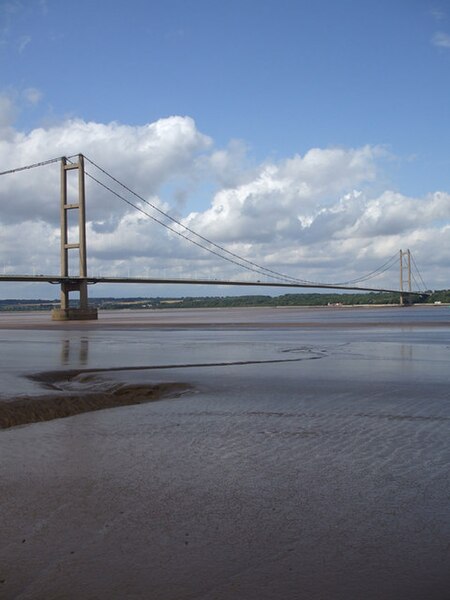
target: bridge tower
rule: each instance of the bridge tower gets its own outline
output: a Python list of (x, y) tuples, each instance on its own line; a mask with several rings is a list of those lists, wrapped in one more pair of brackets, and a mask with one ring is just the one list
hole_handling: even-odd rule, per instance
[(409, 249), (405, 250), (407, 251), (400, 250), (399, 263), (400, 261), (400, 305), (404, 306), (412, 304), (411, 291), (411, 254)]
[[(97, 309), (89, 308), (88, 302), (87, 269), (86, 234), (85, 187), (84, 156), (79, 153), (77, 162), (68, 162), (64, 156), (61, 160), (60, 222), (61, 230), (61, 253), (60, 257), (61, 267), (61, 276), (67, 279), (61, 283), (60, 308), (52, 310), (52, 320), (88, 320), (97, 319)], [(77, 202), (68, 203), (68, 171), (77, 170), (78, 194)], [(79, 213), (76, 222), (78, 237), (74, 240), (69, 240), (69, 226), (70, 222), (69, 215), (71, 211)], [(78, 266), (76, 275), (70, 272), (70, 259), (73, 250), (78, 250)], [(70, 307), (68, 295), (72, 292), (79, 293), (79, 308)]]

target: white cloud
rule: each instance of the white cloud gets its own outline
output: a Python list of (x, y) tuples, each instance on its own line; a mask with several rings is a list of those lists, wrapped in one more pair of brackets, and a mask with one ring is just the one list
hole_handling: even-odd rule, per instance
[(373, 180), (376, 173), (376, 159), (380, 152), (377, 148), (364, 147), (356, 150), (332, 149), (312, 149), (302, 157), (298, 155), (280, 162), (263, 164), (253, 175), (253, 179), (235, 187), (223, 189), (216, 194), (209, 209), (201, 213), (191, 213), (184, 222), (194, 229), (204, 232), (208, 231), (215, 239), (225, 242), (234, 242), (245, 238), (247, 242), (259, 242), (271, 240), (275, 237), (286, 239), (299, 239), (305, 236), (328, 205), (334, 206), (340, 195), (360, 184)]
[(436, 32), (432, 38), (432, 42), (434, 46), (445, 48), (450, 48), (450, 35), (446, 33), (442, 32)]
[(0, 273), (26, 273), (30, 274), (49, 273), (59, 273), (58, 261), (59, 243), (59, 229), (41, 221), (29, 219), (19, 223), (2, 227), (2, 233), (0, 237)]
[[(41, 161), (52, 157), (83, 152), (161, 210), (169, 213), (203, 236), (252, 261), (299, 278), (317, 281), (344, 281), (373, 270), (402, 248), (410, 247), (433, 287), (445, 286), (442, 276), (442, 265), (449, 265), (446, 250), (450, 242), (450, 193), (434, 191), (422, 198), (410, 197), (396, 191), (374, 192), (379, 186), (379, 164), (385, 152), (377, 147), (312, 149), (304, 154), (254, 165), (243, 142), (231, 142), (227, 148), (217, 148), (208, 136), (199, 131), (191, 117), (174, 116), (141, 126), (132, 126), (116, 123), (103, 124), (75, 119), (25, 134), (12, 128), (14, 108), (6, 96), (0, 96), (0, 162), (2, 170)], [(247, 275), (237, 267), (203, 251), (135, 210), (87, 178), (89, 272), (113, 275), (134, 275), (262, 278), (257, 274)], [(0, 178), (0, 267), (11, 272), (58, 272), (59, 192), (59, 167), (58, 163)], [(179, 231), (183, 230), (109, 180), (109, 185), (150, 214)], [(193, 209), (193, 192), (202, 186), (211, 190), (211, 198), (207, 205)], [(398, 272), (386, 273), (383, 285), (397, 286)], [(106, 182), (106, 178), (88, 163), (87, 171)], [(184, 213), (180, 212), (179, 195), (184, 197)], [(185, 235), (203, 244), (202, 240), (185, 231)]]
[[(74, 155), (81, 151), (107, 169), (119, 174), (122, 179), (149, 197), (155, 194), (161, 185), (177, 177), (189, 180), (198, 154), (206, 150), (211, 143), (208, 137), (198, 132), (192, 119), (188, 117), (169, 117), (144, 126), (134, 127), (114, 123), (104, 124), (74, 120), (68, 121), (47, 129), (39, 128), (27, 134), (16, 132), (12, 138), (0, 140), (0, 162), (3, 170), (42, 161), (53, 157)], [(58, 169), (51, 165), (47, 167), (11, 176), (2, 183), (2, 195), (5, 199), (2, 217), (4, 222), (18, 222), (29, 213), (31, 201), (35, 217), (57, 224), (59, 218), (56, 209), (59, 194)], [(114, 224), (129, 207), (94, 185), (89, 179), (87, 183), (97, 201), (90, 206), (90, 215), (93, 220), (104, 221), (112, 218)], [(99, 175), (93, 167), (88, 167), (92, 174)], [(14, 202), (8, 194), (14, 194)]]
[(248, 158), (248, 148), (242, 140), (231, 140), (227, 147), (222, 149), (214, 149), (208, 156), (203, 158), (204, 172), (210, 171), (214, 172), (216, 178), (221, 187), (231, 187), (246, 182), (252, 175), (252, 166)]

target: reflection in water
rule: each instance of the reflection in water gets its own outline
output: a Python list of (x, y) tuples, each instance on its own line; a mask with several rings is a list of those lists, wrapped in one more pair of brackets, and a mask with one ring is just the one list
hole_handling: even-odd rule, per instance
[[(61, 353), (61, 365), (64, 366), (70, 364), (86, 365), (88, 361), (89, 345), (88, 338), (82, 338), (79, 340), (74, 340), (66, 339), (62, 340)], [(77, 351), (78, 353), (78, 361), (76, 361)]]

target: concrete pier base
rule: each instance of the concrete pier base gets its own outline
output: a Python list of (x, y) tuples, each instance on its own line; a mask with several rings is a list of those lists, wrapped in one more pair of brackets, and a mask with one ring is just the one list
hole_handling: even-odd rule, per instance
[(400, 296), (400, 306), (412, 306), (413, 304), (413, 299), (411, 295), (412, 294), (405, 293), (401, 293)]
[(52, 320), (57, 321), (65, 321), (96, 320), (98, 319), (98, 312), (96, 308), (90, 308), (86, 309), (74, 308), (64, 309), (58, 308), (52, 310)]

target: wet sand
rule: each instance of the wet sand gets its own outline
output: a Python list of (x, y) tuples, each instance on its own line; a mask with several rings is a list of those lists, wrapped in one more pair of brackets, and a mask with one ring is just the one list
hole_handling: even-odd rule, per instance
[[(35, 330), (62, 331), (87, 330), (156, 328), (161, 329), (223, 329), (248, 328), (252, 329), (265, 328), (353, 328), (357, 327), (372, 328), (386, 328), (386, 322), (402, 327), (422, 327), (441, 328), (449, 325), (450, 307), (426, 305), (417, 307), (384, 306), (362, 307), (321, 307), (235, 308), (134, 310), (112, 311), (100, 311), (100, 318), (96, 321), (53, 322), (49, 313), (36, 312), (22, 313), (0, 313), (0, 330), (18, 330), (31, 328)], [(420, 310), (420, 319), (415, 318)]]
[(31, 396), (0, 402), (0, 428), (4, 429), (21, 425), (63, 418), (87, 412), (106, 409), (121, 406), (126, 406), (159, 400), (169, 397), (176, 397), (190, 389), (189, 385), (173, 383), (172, 384), (138, 385), (116, 385), (99, 392), (64, 393), (63, 395), (47, 395)]
[[(4, 403), (16, 402), (15, 389), (35, 403), (46, 397), (113, 393), (122, 389), (130, 397), (162, 385), (169, 395), (158, 400), (0, 430), (0, 506), (3, 522), (0, 549), (0, 598), (11, 599), (107, 599), (295, 600), (300, 599), (447, 600), (450, 587), (449, 445), (450, 415), (450, 325), (446, 312), (411, 312), (406, 318), (388, 310), (382, 323), (379, 312), (314, 313), (314, 318), (301, 311), (259, 313), (254, 327), (207, 328), (211, 322), (249, 323), (253, 316), (247, 311), (207, 316), (193, 312), (191, 329), (156, 327), (151, 318), (131, 314), (129, 329), (124, 317), (118, 325), (62, 329), (0, 329), (1, 370), (8, 382), (2, 398)], [(276, 326), (273, 324), (320, 320), (321, 327)]]

